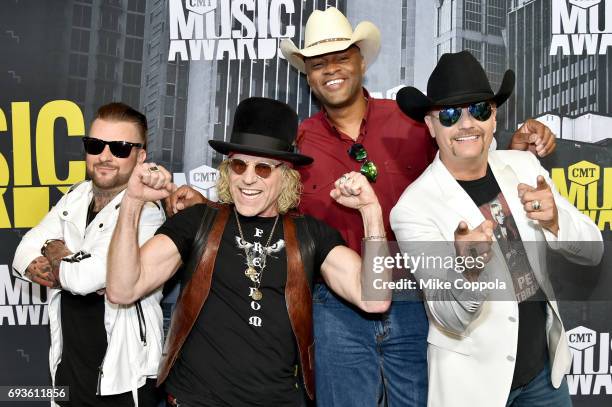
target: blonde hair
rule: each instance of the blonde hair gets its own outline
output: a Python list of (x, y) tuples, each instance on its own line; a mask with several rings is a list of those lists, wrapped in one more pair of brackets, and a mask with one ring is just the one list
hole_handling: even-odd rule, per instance
[[(280, 166), (281, 174), (281, 192), (277, 200), (277, 209), (280, 214), (284, 214), (290, 210), (297, 207), (300, 201), (300, 197), (302, 190), (302, 186), (299, 172), (285, 165)], [(230, 160), (226, 158), (220, 165), (218, 169), (219, 175), (216, 186), (218, 198), (221, 202), (228, 203), (234, 203), (230, 191)]]

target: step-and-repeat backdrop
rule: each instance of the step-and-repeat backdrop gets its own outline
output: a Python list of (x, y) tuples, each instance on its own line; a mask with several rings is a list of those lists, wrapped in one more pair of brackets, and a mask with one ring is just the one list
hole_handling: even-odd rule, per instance
[[(612, 240), (612, 49), (612, 0), (280, 0), (18, 0), (0, 4), (0, 371), (0, 386), (48, 384), (48, 289), (15, 278), (11, 272), (14, 251), (24, 233), (38, 222), (70, 186), (86, 177), (81, 141), (98, 106), (111, 101), (123, 101), (146, 113), (150, 125), (148, 157), (173, 171), (176, 183), (192, 185), (214, 200), (215, 169), (221, 157), (208, 148), (208, 139), (228, 139), (234, 109), (241, 99), (254, 95), (276, 98), (294, 106), (302, 120), (319, 110), (304, 78), (286, 63), (277, 47), (280, 40), (288, 37), (302, 47), (306, 20), (313, 10), (336, 6), (355, 24), (367, 18), (381, 28), (383, 49), (366, 74), (365, 86), (374, 97), (391, 99), (402, 85), (413, 85), (423, 90), (436, 61), (445, 52), (468, 49), (481, 61), (496, 88), (505, 70), (512, 67), (517, 75), (516, 92), (499, 114), (498, 144), (503, 147), (514, 128), (530, 116), (545, 122), (559, 137), (557, 152), (543, 161), (562, 194), (596, 223), (607, 241)], [(568, 380), (575, 406), (609, 406), (612, 399), (610, 302), (606, 301), (610, 280), (596, 276), (590, 279), (582, 297), (560, 302), (574, 361)], [(167, 319), (171, 312), (173, 295), (163, 303)]]

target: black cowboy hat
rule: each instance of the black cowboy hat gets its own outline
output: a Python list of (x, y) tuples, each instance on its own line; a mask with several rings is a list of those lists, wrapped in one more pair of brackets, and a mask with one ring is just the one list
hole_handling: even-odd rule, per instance
[(236, 109), (234, 118), (232, 131), (229, 142), (214, 140), (209, 140), (209, 145), (216, 151), (225, 155), (232, 153), (240, 153), (267, 157), (290, 162), (296, 165), (306, 165), (312, 163), (313, 158), (303, 155), (294, 152), (294, 142), (296, 138), (298, 129), (298, 117), (295, 111), (286, 104), (269, 98), (251, 97), (240, 102)]
[(474, 56), (469, 51), (463, 51), (456, 53), (447, 53), (443, 54), (428, 80), (426, 95), (414, 87), (404, 87), (397, 94), (396, 101), (402, 111), (408, 116), (422, 123), (426, 114), (436, 106), (454, 106), (483, 101), (493, 101), (498, 106), (502, 105), (511, 95), (515, 84), (515, 73), (511, 70), (506, 70), (500, 87), (496, 95), (492, 90), (484, 69)]

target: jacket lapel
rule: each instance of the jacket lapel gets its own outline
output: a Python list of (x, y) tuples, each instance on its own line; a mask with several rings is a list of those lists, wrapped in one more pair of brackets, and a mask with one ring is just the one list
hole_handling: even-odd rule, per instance
[[(432, 164), (433, 169), (433, 173), (436, 179), (442, 200), (447, 203), (450, 211), (456, 213), (458, 217), (467, 223), (470, 230), (481, 224), (485, 219), (479, 209), (469, 196), (450, 173), (440, 159), (438, 152)], [(452, 235), (448, 237), (446, 238), (452, 238)]]
[[(60, 210), (59, 216), (64, 221), (69, 224), (75, 229), (71, 236), (79, 236), (84, 239), (86, 227), (86, 216), (88, 207), (92, 197), (92, 182), (89, 181), (67, 193), (66, 202), (64, 206)], [(83, 195), (88, 196), (88, 199), (82, 199)]]
[(523, 206), (518, 195), (517, 186), (520, 181), (512, 167), (498, 152), (489, 152), (489, 163), (502, 192), (509, 206), (520, 234), (521, 238), (524, 242), (536, 240), (536, 235), (533, 227), (529, 225), (529, 220), (526, 216)]
[[(118, 216), (118, 212), (120, 207), (120, 204), (125, 193), (125, 189), (116, 196), (97, 214), (95, 218), (85, 229), (86, 233), (91, 231), (91, 229), (101, 231), (106, 229), (107, 227), (114, 226), (116, 222), (112, 222), (113, 216)], [(88, 207), (84, 211), (82, 217), (86, 218)], [(87, 236), (96, 235), (93, 233), (89, 233)], [(87, 201), (90, 203), (91, 199)]]

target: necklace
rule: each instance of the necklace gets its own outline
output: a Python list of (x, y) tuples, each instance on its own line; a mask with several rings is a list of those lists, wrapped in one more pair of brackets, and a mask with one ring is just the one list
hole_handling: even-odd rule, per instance
[[(277, 215), (264, 248), (262, 252), (260, 266), (259, 265), (260, 271), (258, 272), (254, 264), (254, 256), (250, 252), (246, 244), (244, 248), (247, 264), (247, 268), (244, 273), (246, 277), (250, 279), (253, 285), (250, 296), (253, 300), (258, 301), (263, 298), (263, 294), (260, 289), (261, 281), (266, 263), (267, 249), (270, 243), (280, 215)], [(246, 243), (236, 208), (234, 206), (234, 212), (241, 240)]]

